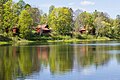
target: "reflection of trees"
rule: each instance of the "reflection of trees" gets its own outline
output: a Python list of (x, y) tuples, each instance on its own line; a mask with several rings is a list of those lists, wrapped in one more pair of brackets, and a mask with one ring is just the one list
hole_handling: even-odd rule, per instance
[(32, 71), (40, 71), (40, 69), (39, 69), (43, 63), (44, 66), (47, 66), (48, 62), (49, 54), (49, 47), (21, 47), (20, 50), (19, 61), (20, 69), (22, 73), (23, 76), (28, 75), (32, 73), (34, 72)]
[(75, 51), (76, 55), (75, 53), (76, 56), (77, 54), (78, 64), (80, 64), (80, 66), (85, 67), (89, 66), (94, 65), (97, 67), (99, 65), (103, 65), (108, 62), (110, 58), (110, 54), (107, 54), (103, 51), (107, 51), (106, 50), (105, 46), (104, 48), (100, 46), (95, 46), (97, 47), (93, 46), (95, 47), (89, 46), (79, 46), (81, 47), (77, 47), (75, 48), (76, 52)]
[[(13, 80), (14, 77), (12, 76), (16, 75), (15, 72), (16, 74), (18, 67), (17, 69), (18, 65), (17, 67), (18, 63), (17, 65), (17, 60), (15, 60), (16, 58), (15, 54), (13, 58), (13, 53), (14, 51), (12, 47), (0, 47), (0, 80)], [(12, 74), (12, 75), (11, 76), (11, 74)]]
[[(109, 47), (101, 46), (74, 46), (74, 49), (73, 46), (61, 45), (57, 45), (55, 46), (49, 46), (51, 47), (46, 46), (28, 47), (14, 47), (10, 46), (6, 47), (0, 47), (0, 80), (12, 80), (16, 78), (17, 77), (26, 77), (26, 75), (30, 75), (31, 74), (34, 72), (40, 71), (41, 68), (44, 68), (49, 66), (52, 74), (59, 73), (64, 73), (68, 72), (73, 69), (73, 64), (75, 68), (76, 66), (77, 68), (77, 64), (82, 67), (85, 67), (93, 65), (98, 66), (106, 64), (109, 60), (112, 55), (105, 52), (103, 51), (115, 50), (119, 50), (120, 48), (120, 47), (113, 47), (107, 46)], [(120, 63), (120, 55), (118, 54), (114, 54), (117, 56), (117, 59)], [(72, 63), (77, 62), (75, 65)]]
[(52, 73), (60, 73), (70, 71), (73, 67), (73, 49), (69, 46), (52, 46), (50, 49), (50, 55), (49, 59), (50, 69)]
[(40, 66), (41, 65), (37, 63), (41, 63), (37, 60), (39, 60), (38, 57), (36, 48), (24, 47), (13, 47), (9, 46), (11, 47), (0, 47), (0, 80), (14, 80), (16, 78), (18, 77), (16, 76), (23, 77), (32, 73), (35, 71), (39, 71)]
[(120, 46), (118, 47), (117, 47), (113, 50), (117, 50), (114, 52), (116, 54), (116, 58), (118, 63), (120, 64)]
[(19, 61), (20, 69), (24, 75), (30, 74), (32, 71), (32, 53), (30, 48), (29, 47), (23, 48), (25, 47), (21, 47), (20, 50), (19, 60), (18, 58)]
[(116, 57), (118, 63), (120, 64), (120, 54), (117, 54)]

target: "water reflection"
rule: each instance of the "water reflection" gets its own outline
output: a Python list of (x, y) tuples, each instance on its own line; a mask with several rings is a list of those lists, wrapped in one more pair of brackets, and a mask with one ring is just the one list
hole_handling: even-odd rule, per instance
[[(110, 62), (111, 60), (116, 59), (119, 64), (120, 64), (120, 54), (113, 54), (116, 53), (114, 50), (118, 51), (120, 50), (120, 46), (107, 46), (107, 47), (103, 45), (99, 46), (95, 45), (94, 46), (86, 45), (78, 46), (74, 45), (47, 45), (45, 46), (23, 46), (19, 47), (11, 46), (1, 46), (0, 49), (0, 80), (9, 80), (20, 79), (20, 78), (24, 79), (34, 74), (35, 73), (41, 73), (46, 69), (51, 73), (46, 75), (48, 76), (55, 75), (63, 75), (68, 73), (72, 73), (71, 74), (75, 71), (81, 71), (90, 67), (93, 66), (97, 69), (100, 66), (104, 66)], [(69, 76), (68, 74), (67, 76)]]
[(62, 73), (72, 70), (73, 66), (73, 57), (74, 59), (73, 52), (73, 48), (69, 46), (53, 46), (51, 47), (50, 48), (50, 54), (49, 59), (50, 69), (51, 73), (54, 73), (52, 74), (57, 73)]
[[(96, 67), (100, 65), (104, 65), (104, 64), (108, 63), (109, 60), (111, 55), (106, 53), (104, 53), (104, 51), (99, 51), (102, 50), (102, 48), (100, 47), (96, 47), (83, 46), (81, 47), (75, 47), (76, 54), (78, 62), (78, 64), (82, 67), (88, 67), (92, 65), (96, 66)], [(103, 48), (103, 50), (104, 49), (106, 48)], [(98, 49), (100, 48), (100, 50)]]

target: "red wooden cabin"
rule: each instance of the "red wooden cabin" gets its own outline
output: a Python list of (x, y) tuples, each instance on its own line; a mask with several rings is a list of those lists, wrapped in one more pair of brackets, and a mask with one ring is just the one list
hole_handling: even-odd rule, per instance
[(40, 34), (45, 33), (50, 33), (51, 31), (48, 27), (48, 25), (44, 24), (42, 25), (38, 25), (36, 29), (36, 33)]
[(13, 27), (12, 30), (13, 36), (18, 35), (19, 35), (19, 28), (15, 27)]
[(86, 29), (84, 28), (82, 28), (78, 31), (82, 34), (86, 32)]

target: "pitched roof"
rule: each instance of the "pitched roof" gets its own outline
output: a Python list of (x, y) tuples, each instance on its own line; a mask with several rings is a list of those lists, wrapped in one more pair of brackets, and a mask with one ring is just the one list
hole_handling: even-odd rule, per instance
[(80, 31), (86, 31), (86, 29), (85, 28), (81, 28)]
[(49, 30), (46, 26), (48, 25), (44, 24), (42, 25), (38, 25), (37, 28), (41, 28), (43, 30)]

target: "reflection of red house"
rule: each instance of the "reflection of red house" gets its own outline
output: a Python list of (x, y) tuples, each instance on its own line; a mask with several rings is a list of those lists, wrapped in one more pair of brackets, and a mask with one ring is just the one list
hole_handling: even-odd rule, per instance
[(40, 34), (44, 33), (48, 33), (52, 31), (48, 28), (49, 26), (45, 24), (43, 25), (38, 25), (36, 29), (36, 33)]
[(48, 49), (50, 48), (46, 47), (38, 47), (37, 49), (38, 59), (41, 59), (45, 61), (48, 61), (48, 56), (49, 54)]
[(13, 56), (16, 57), (16, 53), (17, 53), (16, 47), (13, 47)]

